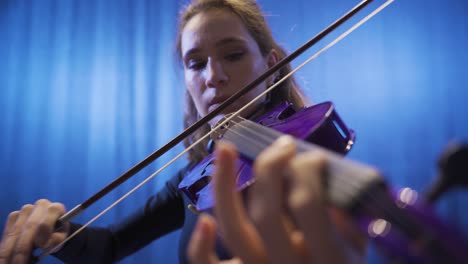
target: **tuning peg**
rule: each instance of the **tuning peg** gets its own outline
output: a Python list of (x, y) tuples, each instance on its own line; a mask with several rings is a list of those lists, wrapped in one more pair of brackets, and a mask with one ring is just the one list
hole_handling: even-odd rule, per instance
[(438, 161), (438, 177), (434, 184), (433, 183), (426, 195), (426, 200), (430, 203), (432, 203), (439, 199), (445, 192), (455, 187), (468, 187), (468, 144), (450, 144), (442, 153)]

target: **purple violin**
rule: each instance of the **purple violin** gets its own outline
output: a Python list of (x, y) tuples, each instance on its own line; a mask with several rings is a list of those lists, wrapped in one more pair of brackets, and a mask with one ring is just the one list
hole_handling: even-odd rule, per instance
[[(418, 202), (416, 193), (409, 188), (405, 188), (395, 194), (390, 191), (381, 175), (373, 169), (342, 157), (351, 149), (355, 139), (354, 131), (348, 129), (335, 111), (332, 103), (326, 102), (296, 111), (288, 104), (281, 104), (265, 115), (255, 121), (251, 121), (236, 117), (230, 120), (220, 129), (216, 133), (215, 141), (220, 139), (229, 141), (235, 145), (241, 155), (238, 162), (237, 190), (245, 193), (255, 181), (251, 173), (252, 160), (276, 139), (282, 135), (289, 134), (296, 138), (298, 152), (317, 150), (325, 152), (329, 160), (326, 183), (327, 197), (329, 204), (345, 210), (353, 216), (355, 223), (370, 239), (374, 241), (389, 259), (403, 263), (464, 263), (468, 258), (468, 243), (461, 235), (438, 220), (429, 207)], [(210, 180), (214, 169), (214, 156), (210, 155), (203, 160), (184, 178), (179, 187), (190, 199), (197, 211), (209, 211), (214, 205)]]
[[(288, 104), (279, 105), (267, 114), (255, 121), (234, 118), (218, 131), (216, 139), (228, 140), (235, 144), (240, 153), (237, 188), (242, 192), (255, 182), (251, 175), (251, 161), (255, 159), (258, 153), (280, 136), (284, 134), (289, 134), (295, 137), (298, 151), (308, 151), (316, 148), (327, 153), (329, 162), (328, 167), (329, 174), (326, 183), (328, 200), (331, 205), (344, 209), (354, 216), (356, 224), (394, 260), (404, 263), (465, 263), (468, 258), (468, 244), (461, 235), (444, 225), (433, 215), (428, 207), (417, 203), (414, 192), (407, 188), (394, 195), (388, 189), (381, 175), (374, 170), (367, 167), (343, 158), (354, 143), (355, 135), (345, 125), (334, 110), (332, 103), (324, 103), (296, 111)], [(307, 50), (372, 2), (372, 0), (363, 1), (304, 44), (229, 98), (218, 107), (187, 128), (177, 136), (124, 173), (95, 194), (62, 216), (57, 222), (57, 228), (75, 217), (104, 196), (167, 152), (224, 110), (231, 104), (257, 86)], [(190, 175), (183, 180), (179, 187), (193, 201), (193, 207), (200, 211), (209, 210), (214, 206), (211, 190), (210, 178), (213, 170), (213, 157), (209, 155), (192, 170)], [(366, 18), (369, 18), (379, 12), (392, 1), (388, 0)], [(45, 251), (41, 257), (51, 253)]]

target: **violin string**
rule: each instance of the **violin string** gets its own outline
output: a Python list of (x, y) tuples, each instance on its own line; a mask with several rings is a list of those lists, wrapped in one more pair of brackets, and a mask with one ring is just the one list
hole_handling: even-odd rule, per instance
[(203, 136), (198, 140), (181, 152), (174, 158), (152, 174), (145, 179), (139, 184), (102, 211), (59, 244), (50, 250), (46, 250), (38, 256), (38, 261), (60, 248), (67, 242), (118, 204), (130, 195), (152, 179), (163, 170), (173, 163), (187, 152), (212, 134), (214, 130), (219, 129), (236, 116), (237, 116), (244, 110), (264, 96), (300, 69), (315, 59), (328, 49), (332, 47), (352, 32), (393, 2), (395, 0), (388, 0), (368, 15), (359, 21), (323, 48), (314, 54), (301, 64), (283, 77), (277, 82), (270, 86), (244, 106), (221, 122), (211, 131)]
[[(366, 212), (373, 220), (378, 219), (383, 219), (390, 223), (395, 225), (411, 239), (421, 239), (421, 235), (424, 234), (423, 239), (432, 243), (433, 233), (417, 224), (399, 207), (397, 202), (390, 200), (394, 197), (388, 194), (388, 189), (381, 189), (376, 192), (373, 185), (368, 185), (362, 188), (363, 185), (354, 177), (348, 177), (336, 173), (332, 174), (337, 182), (341, 182), (341, 184), (335, 184), (333, 189), (328, 189), (327, 191), (346, 193), (345, 195), (351, 202), (354, 198), (354, 203), (347, 204), (344, 209), (352, 213), (351, 209), (357, 207), (367, 209), (372, 211), (362, 211), (354, 214), (357, 218), (355, 223), (361, 228), (366, 228), (359, 224), (359, 217), (362, 216), (362, 212)], [(268, 147), (271, 143), (284, 134), (265, 126), (261, 126), (254, 122), (240, 117), (241, 121), (233, 120), (227, 131), (223, 138), (237, 146), (239, 152), (249, 157), (255, 157), (263, 150)], [(305, 142), (308, 145), (316, 148), (323, 152), (333, 153), (324, 148), (314, 145), (313, 143)], [(328, 158), (341, 157), (335, 153), (327, 155)], [(369, 225), (367, 228), (360, 230), (365, 234), (369, 235)], [(296, 144), (304, 144), (304, 141), (295, 139)], [(249, 185), (254, 179), (249, 180)], [(254, 146), (253, 150), (252, 154), (252, 146)]]
[[(368, 188), (365, 188), (358, 194), (369, 197), (368, 199), (361, 198), (361, 200), (365, 200), (366, 202), (365, 206), (378, 210), (378, 212), (383, 213), (388, 221), (402, 227), (411, 232), (414, 228), (414, 224), (408, 222), (408, 219), (401, 219), (403, 216), (398, 208), (395, 207), (393, 203), (388, 203), (385, 198), (389, 198), (385, 195), (383, 199)], [(230, 129), (229, 133), (238, 137), (238, 142), (242, 142), (242, 144), (235, 144), (239, 150), (242, 150), (242, 146), (256, 146), (259, 152), (267, 147), (279, 137), (268, 133), (262, 134), (259, 133), (250, 126), (244, 125), (243, 122), (238, 122), (233, 119), (233, 123), (249, 133), (241, 132), (237, 129)], [(335, 179), (343, 184), (337, 186), (342, 188), (332, 191), (335, 192), (345, 192), (347, 197), (353, 197), (356, 192), (360, 189), (359, 183), (355, 182), (352, 178), (343, 177), (340, 175), (335, 175)], [(318, 146), (315, 146), (325, 152), (326, 150)], [(259, 135), (254, 138), (250, 135)], [(252, 121), (245, 120), (247, 123)], [(314, 144), (306, 142), (309, 144), (314, 145)], [(266, 130), (271, 128), (265, 128)]]
[[(242, 122), (237, 122), (236, 125), (241, 127), (250, 133), (240, 132), (236, 129), (230, 129), (228, 133), (235, 134), (239, 138), (238, 142), (242, 142), (242, 145), (236, 143), (236, 145), (240, 151), (243, 145), (249, 146), (253, 145), (257, 147), (258, 152), (268, 147), (274, 141), (278, 138), (278, 136), (266, 133), (267, 134), (260, 134), (251, 127), (242, 124)], [(350, 185), (357, 185), (355, 182), (345, 177), (341, 177), (341, 175), (337, 175), (336, 179), (344, 182), (343, 187), (346, 187)], [(354, 193), (351, 188), (345, 188), (336, 191), (347, 192), (350, 194)], [(315, 145), (315, 144), (307, 142), (308, 144), (313, 145), (318, 149), (323, 152), (328, 152), (323, 148)], [(254, 138), (251, 135), (260, 135)], [(295, 139), (296, 145), (299, 141)]]
[[(257, 147), (259, 152), (263, 150), (279, 137), (267, 133), (263, 134), (259, 133), (249, 126), (243, 125), (242, 122), (237, 122), (235, 125), (243, 128), (240, 133), (237, 129), (229, 129), (230, 137), (233, 133), (237, 138), (231, 138), (232, 143), (237, 143), (239, 144), (235, 144), (242, 153), (242, 146), (251, 146), (253, 145)], [(400, 226), (404, 227), (406, 223), (398, 218), (399, 212), (394, 210), (394, 206), (386, 204), (384, 200), (377, 196), (367, 188), (365, 188), (358, 194), (364, 197), (369, 196), (371, 197), (368, 199), (359, 199), (366, 202), (365, 206), (384, 212), (388, 218), (389, 222), (396, 223)], [(341, 189), (327, 190), (333, 192), (340, 192), (350, 199), (355, 196), (356, 192), (361, 189), (359, 183), (355, 182), (353, 178), (348, 178), (338, 174), (333, 177), (339, 182), (343, 182), (334, 186)], [(410, 226), (406, 226), (405, 230), (411, 230)], [(259, 135), (254, 138), (250, 135)], [(247, 129), (247, 133), (243, 131)], [(243, 142), (240, 144), (237, 142)], [(248, 153), (243, 155), (249, 155)], [(227, 140), (230, 141), (229, 137)]]
[[(256, 146), (258, 154), (262, 150), (266, 149), (269, 145), (279, 137), (268, 133), (264, 134), (260, 134), (251, 127), (246, 125), (243, 125), (242, 122), (238, 122), (234, 121), (236, 126), (241, 127), (249, 133), (244, 132), (240, 132), (236, 129), (230, 129), (229, 133), (236, 135), (239, 139), (238, 141), (243, 143), (241, 144), (235, 144), (242, 153), (242, 145), (249, 146)], [(338, 175), (337, 179), (344, 182), (343, 187), (351, 185), (356, 185), (354, 181), (349, 181), (345, 178)], [(350, 195), (355, 192), (349, 188), (345, 188), (338, 190), (342, 192), (346, 192)], [(250, 135), (259, 135), (254, 138)], [(318, 149), (325, 150), (322, 148), (317, 146)], [(299, 142), (296, 139), (295, 142)], [(312, 145), (312, 143), (308, 143)]]
[[(365, 203), (359, 204), (360, 208), (365, 207), (378, 210), (377, 213), (383, 212), (385, 215), (384, 219), (401, 227), (404, 227), (408, 234), (415, 235), (411, 230), (415, 230), (412, 225), (411, 221), (408, 223), (408, 218), (401, 214), (392, 202), (388, 203), (388, 198), (385, 192), (381, 192), (376, 194), (368, 187), (362, 189), (358, 182), (354, 182), (354, 178), (343, 177), (340, 173), (333, 176), (337, 181), (343, 183), (335, 185), (341, 189), (329, 189), (326, 191), (346, 193), (345, 195), (350, 201), (358, 191), (361, 196), (358, 201), (365, 201)], [(250, 157), (257, 155), (279, 137), (278, 134), (283, 134), (275, 130), (276, 134), (267, 132), (274, 130), (266, 127), (261, 127), (261, 131), (255, 130), (259, 126), (253, 127), (257, 124), (245, 119), (240, 121), (232, 120), (233, 125), (228, 128), (229, 134), (225, 134), (224, 139), (234, 144), (240, 153)], [(357, 204), (351, 204), (344, 208), (348, 211)], [(315, 146), (323, 152), (327, 152), (326, 150), (318, 146)], [(368, 229), (361, 231), (368, 235)], [(250, 153), (254, 145), (254, 153)], [(299, 139), (294, 141), (300, 143)], [(315, 145), (308, 142), (306, 142), (311, 145)], [(380, 198), (383, 195), (384, 200)], [(251, 182), (256, 179), (252, 178)], [(288, 175), (281, 175), (284, 177)]]
[[(366, 188), (362, 189), (362, 184), (356, 177), (351, 178), (337, 174), (333, 177), (339, 183), (333, 186), (333, 192), (340, 192), (350, 199), (357, 196), (355, 195), (358, 191), (363, 198), (358, 198), (361, 200), (365, 200), (367, 204), (365, 205), (378, 210), (379, 215), (380, 214), (389, 221), (403, 228), (411, 233), (411, 231), (416, 229), (414, 226), (414, 222), (410, 221), (402, 212), (401, 208), (396, 207), (395, 201), (389, 201), (393, 197), (383, 192), (375, 193), (374, 189)], [(252, 122), (247, 119), (245, 123), (250, 125), (243, 125), (244, 122), (238, 122), (235, 124), (243, 129), (241, 131), (247, 130), (247, 133), (238, 131), (238, 129), (230, 129), (228, 133), (233, 134), (242, 139), (238, 142), (246, 142), (245, 146), (257, 146), (257, 150), (263, 150), (275, 140), (279, 137), (274, 134), (268, 134), (269, 129), (277, 134), (280, 133), (270, 128), (264, 127)], [(305, 142), (309, 145), (328, 153), (329, 158), (337, 157), (337, 155), (321, 147), (308, 142)], [(254, 126), (259, 129), (261, 129), (261, 132), (254, 130)], [(296, 140), (296, 144), (302, 142), (297, 140)], [(265, 141), (261, 139), (265, 137)]]

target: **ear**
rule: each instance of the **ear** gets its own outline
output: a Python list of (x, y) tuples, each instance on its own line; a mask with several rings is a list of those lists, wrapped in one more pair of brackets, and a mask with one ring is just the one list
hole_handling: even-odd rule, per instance
[(268, 68), (270, 68), (272, 67), (278, 62), (279, 58), (278, 52), (274, 49), (270, 49), (272, 50), (267, 54), (266, 60)]
[[(272, 67), (278, 62), (279, 58), (278, 52), (274, 49), (270, 49), (272, 50), (267, 54), (266, 59), (266, 61), (268, 69)], [(268, 79), (268, 83), (267, 81), (268, 86), (272, 84), (277, 77), (277, 73), (275, 73)]]

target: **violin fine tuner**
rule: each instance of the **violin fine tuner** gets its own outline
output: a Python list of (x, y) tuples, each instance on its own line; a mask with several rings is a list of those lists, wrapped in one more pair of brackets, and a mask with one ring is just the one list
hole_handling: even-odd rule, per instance
[(199, 215), (201, 212), (198, 210), (197, 209), (193, 204), (189, 204), (187, 207), (191, 212), (197, 215)]

